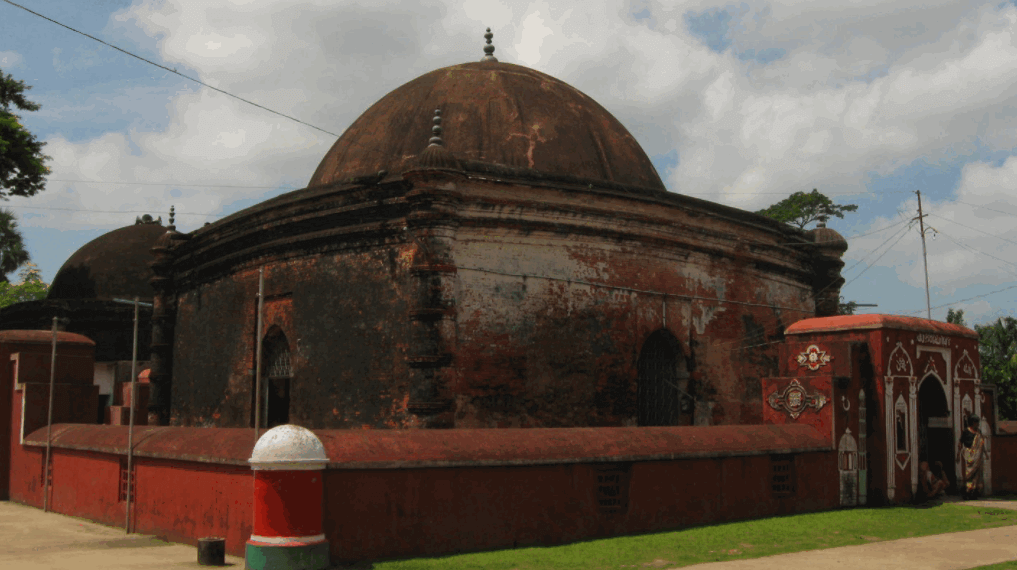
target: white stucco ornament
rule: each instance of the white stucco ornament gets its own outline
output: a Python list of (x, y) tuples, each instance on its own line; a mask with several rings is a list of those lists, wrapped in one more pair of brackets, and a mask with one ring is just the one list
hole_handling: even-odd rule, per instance
[(806, 408), (811, 407), (818, 411), (828, 402), (824, 394), (807, 394), (805, 389), (799, 381), (795, 378), (781, 391), (776, 391), (768, 395), (767, 401), (773, 409), (786, 411), (793, 419), (797, 419)]
[(799, 366), (807, 366), (811, 371), (815, 371), (830, 362), (831, 356), (821, 349), (816, 345), (809, 345), (804, 352), (797, 355), (796, 359)]
[(299, 426), (288, 424), (272, 428), (261, 435), (253, 449), (251, 458), (248, 460), (253, 469), (276, 470), (312, 470), (323, 469), (328, 461), (323, 445), (314, 433), (307, 429)]

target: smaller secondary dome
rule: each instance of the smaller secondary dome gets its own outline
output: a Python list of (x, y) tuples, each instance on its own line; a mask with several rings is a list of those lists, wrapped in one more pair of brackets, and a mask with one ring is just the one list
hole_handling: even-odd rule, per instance
[(839, 254), (843, 254), (848, 248), (848, 244), (845, 238), (837, 231), (827, 227), (823, 224), (819, 224), (818, 226), (809, 232), (814, 242), (818, 246), (835, 251)]
[(287, 424), (271, 428), (260, 437), (255, 445), (249, 462), (255, 468), (285, 470), (307, 470), (323, 468), (328, 459), (323, 445), (314, 433), (307, 429), (296, 425)]
[(154, 260), (151, 250), (159, 237), (166, 233), (167, 228), (156, 222), (142, 222), (109, 232), (89, 242), (74, 253), (63, 265), (57, 273), (47, 295), (47, 299), (86, 300), (90, 299), (109, 300), (116, 298), (130, 300), (136, 296), (151, 303), (154, 295), (150, 282), (154, 274), (149, 264)]

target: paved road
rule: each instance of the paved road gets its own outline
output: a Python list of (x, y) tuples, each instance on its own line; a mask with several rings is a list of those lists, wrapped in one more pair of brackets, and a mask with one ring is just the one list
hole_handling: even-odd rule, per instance
[[(84, 520), (14, 503), (0, 501), (0, 568), (7, 570), (161, 570), (179, 568), (208, 568), (197, 565), (197, 550), (195, 546), (170, 543), (145, 535), (126, 535), (122, 529), (108, 527)], [(1017, 526), (922, 537), (743, 560), (686, 566), (698, 570), (785, 570), (789, 568), (816, 570), (852, 569), (881, 570), (886, 569), (959, 570), (1017, 559)], [(1017, 509), (1017, 501), (965, 501), (969, 505)], [(237, 570), (244, 569), (244, 559), (226, 555), (226, 565)]]
[[(161, 570), (179, 568), (210, 568), (197, 565), (197, 547), (162, 541), (151, 536), (134, 534), (126, 535), (124, 530), (101, 525), (82, 519), (54, 513), (46, 513), (39, 509), (10, 502), (0, 501), (0, 554), (0, 568), (14, 570)], [(227, 566), (239, 570), (244, 569), (244, 559), (226, 555)]]

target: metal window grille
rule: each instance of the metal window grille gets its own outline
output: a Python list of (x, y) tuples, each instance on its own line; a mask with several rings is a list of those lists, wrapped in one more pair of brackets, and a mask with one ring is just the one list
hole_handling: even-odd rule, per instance
[(290, 352), (288, 344), (283, 338), (281, 338), (269, 343), (266, 351), (266, 355), (265, 359), (267, 364), (266, 371), (267, 378), (277, 378), (290, 377), (291, 373)]
[(599, 512), (606, 514), (626, 512), (628, 505), (628, 490), (630, 478), (629, 466), (612, 466), (596, 471), (597, 486), (596, 491), (596, 501)]
[(675, 341), (667, 335), (654, 333), (645, 343), (639, 360), (638, 393), (638, 424), (642, 426), (667, 426), (678, 425), (680, 412), (689, 410), (690, 402), (684, 402), (678, 386), (682, 376), (680, 372), (682, 356), (675, 345)]
[(796, 477), (794, 455), (782, 454), (780, 455), (771, 455), (771, 487), (773, 498), (779, 498), (790, 497), (796, 495)]

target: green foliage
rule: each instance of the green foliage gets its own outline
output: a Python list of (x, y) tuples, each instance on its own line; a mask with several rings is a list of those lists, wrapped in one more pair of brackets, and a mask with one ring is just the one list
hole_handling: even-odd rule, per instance
[(816, 188), (811, 193), (797, 192), (785, 199), (765, 209), (755, 212), (757, 213), (788, 224), (795, 225), (802, 229), (811, 222), (818, 221), (825, 222), (829, 217), (834, 216), (844, 219), (844, 212), (852, 212), (857, 210), (858, 205), (836, 205)]
[(40, 270), (33, 263), (26, 263), (19, 275), (21, 280), (19, 283), (13, 285), (5, 281), (0, 283), (0, 309), (17, 303), (45, 299), (49, 285), (42, 281)]
[(15, 214), (7, 209), (0, 208), (0, 282), (8, 283), (7, 275), (31, 260), (30, 256), (23, 243), (23, 236), (19, 228)]
[(38, 141), (35, 136), (20, 124), (18, 115), (14, 114), (11, 107), (24, 111), (37, 111), (41, 106), (25, 98), (24, 92), (32, 88), (0, 71), (0, 200), (6, 200), (10, 195), (29, 197), (44, 189), (45, 182), (43, 178), (49, 171), (44, 162), (50, 158), (42, 153), (43, 142)]
[(961, 326), (966, 326), (963, 316), (963, 310), (956, 310), (956, 312), (953, 308), (949, 308), (946, 320), (947, 323), (955, 324)]
[(843, 301), (844, 297), (842, 295), (840, 298), (841, 301), (838, 305), (838, 315), (854, 315), (858, 305), (858, 303), (853, 301), (847, 302)]
[(1017, 320), (1013, 317), (1001, 317), (996, 323), (984, 326), (974, 326), (979, 335), (979, 348), (983, 381), (996, 385), (999, 408), (998, 413), (1002, 419), (1017, 420)]

